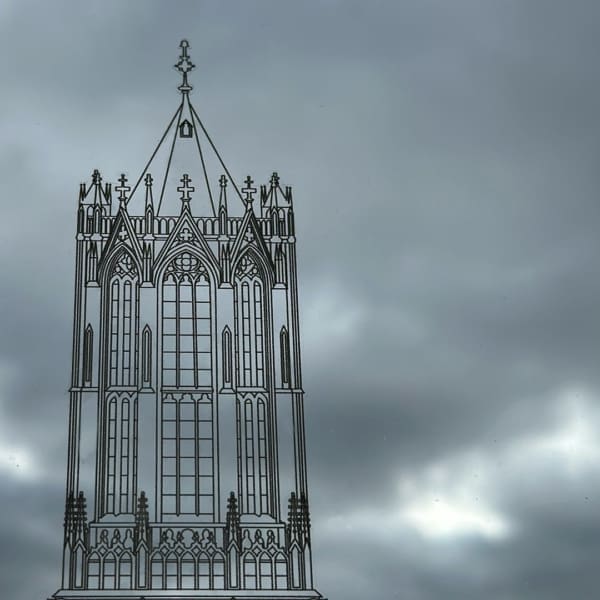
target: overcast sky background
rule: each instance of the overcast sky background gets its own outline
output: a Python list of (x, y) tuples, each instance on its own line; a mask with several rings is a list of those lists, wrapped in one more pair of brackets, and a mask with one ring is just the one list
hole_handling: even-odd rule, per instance
[(600, 581), (600, 168), (600, 6), (597, 2), (416, 0), (412, 2), (41, 2), (2, 0), (0, 14), (0, 596), (14, 600), (44, 599), (59, 587), (70, 366), (75, 216), (78, 188), (95, 167), (111, 182), (123, 171), (135, 180), (177, 106), (178, 75), (173, 69), (182, 36), (191, 41), (193, 102), (236, 179), (250, 173), (261, 184), (277, 169), (284, 185), (293, 185), (296, 214), (314, 557), (317, 588), (332, 600), (386, 599), (429, 600), (539, 600), (597, 598)]

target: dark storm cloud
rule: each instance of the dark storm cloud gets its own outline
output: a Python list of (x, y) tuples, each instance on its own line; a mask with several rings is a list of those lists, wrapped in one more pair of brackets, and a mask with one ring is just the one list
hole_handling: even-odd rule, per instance
[[(315, 566), (318, 587), (331, 598), (491, 599), (592, 598), (600, 546), (595, 510), (600, 492), (596, 455), (600, 382), (597, 374), (600, 218), (598, 159), (600, 152), (597, 4), (587, 2), (457, 2), (365, 3), (335, 1), (315, 3), (137, 3), (8, 3), (1, 9), (0, 186), (3, 202), (0, 243), (2, 276), (0, 358), (3, 368), (0, 396), (1, 580), (4, 593), (18, 600), (50, 593), (58, 586), (71, 325), (74, 211), (78, 184), (96, 167), (113, 182), (123, 170), (134, 180), (176, 107), (176, 75), (172, 68), (181, 36), (189, 38), (195, 63), (193, 100), (233, 174), (240, 180), (249, 172), (262, 183), (277, 169), (284, 184), (294, 185), (298, 238)], [(580, 408), (591, 430), (569, 430), (568, 399), (580, 388), (586, 393)], [(16, 472), (9, 452), (30, 454), (30, 475)], [(431, 534), (420, 520), (420, 508), (430, 522), (452, 527), (448, 535)], [(23, 577), (26, 559), (35, 562), (37, 578)], [(21, 533), (18, 524), (34, 513), (35, 525)], [(447, 512), (430, 507), (437, 497)]]

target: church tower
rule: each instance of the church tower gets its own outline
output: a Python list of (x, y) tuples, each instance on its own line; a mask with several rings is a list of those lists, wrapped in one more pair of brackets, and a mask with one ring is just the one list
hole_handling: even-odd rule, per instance
[(80, 184), (77, 216), (74, 322), (62, 584), (53, 599), (148, 599), (155, 598), (292, 599), (304, 600), (322, 598), (313, 587), (300, 353), (294, 212), (291, 186), (282, 186), (277, 172), (258, 190), (249, 175), (239, 190), (190, 101), (189, 72), (194, 68), (184, 39), (176, 68), (181, 75), (179, 106), (144, 169), (131, 184), (123, 174), (114, 188), (95, 169), (89, 184)]

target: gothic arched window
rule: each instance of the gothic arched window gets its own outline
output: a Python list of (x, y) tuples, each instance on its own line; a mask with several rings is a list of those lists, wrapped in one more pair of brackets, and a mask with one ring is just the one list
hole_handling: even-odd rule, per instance
[(164, 568), (162, 555), (160, 554), (159, 550), (155, 550), (151, 558), (151, 587), (154, 589), (159, 589), (163, 588), (163, 576)]
[(107, 508), (106, 512), (114, 513), (115, 503), (116, 469), (116, 452), (117, 438), (116, 434), (117, 420), (117, 405), (116, 398), (114, 397), (109, 400), (108, 407), (108, 449), (107, 456), (108, 460), (107, 485)]
[(213, 589), (225, 589), (225, 559), (223, 555), (219, 552), (215, 552), (213, 556)]
[(97, 243), (93, 242), (88, 250), (86, 257), (86, 282), (95, 281), (97, 276), (97, 253), (96, 244)]
[(260, 589), (273, 589), (272, 566), (271, 558), (268, 553), (264, 552), (259, 556), (259, 575)]
[(275, 557), (275, 587), (278, 589), (287, 589), (288, 585), (287, 578), (287, 559), (283, 553), (279, 552)]
[(195, 585), (195, 561), (194, 556), (189, 552), (187, 552), (182, 555), (181, 560), (181, 589), (194, 589)]
[(100, 589), (100, 557), (97, 552), (93, 551), (89, 556), (88, 561), (88, 589)]
[(177, 515), (205, 515), (212, 518), (214, 508), (213, 425), (213, 411), (212, 402), (208, 394), (202, 394), (200, 398), (194, 398), (192, 394), (169, 394), (164, 395), (162, 402), (162, 515), (170, 517)]
[(109, 382), (111, 386), (135, 386), (135, 353), (137, 329), (137, 316), (136, 312), (137, 296), (138, 270), (131, 256), (126, 252), (122, 252), (119, 256), (111, 273), (109, 288), (110, 295), (109, 338), (110, 376)]
[(235, 274), (236, 283), (235, 290), (236, 300), (235, 304), (236, 314), (236, 337), (238, 357), (238, 373), (239, 385), (246, 387), (261, 387), (265, 386), (264, 363), (264, 302), (263, 298), (264, 290), (264, 284), (259, 275), (259, 271), (255, 262), (246, 255), (238, 263)]
[(192, 136), (193, 131), (192, 124), (187, 120), (185, 120), (180, 124), (179, 129), (180, 133), (180, 137), (185, 138), (191, 138)]
[(178, 569), (179, 563), (175, 552), (171, 552), (167, 555), (165, 564), (166, 568), (165, 577), (165, 581), (166, 589), (178, 589)]
[(278, 214), (278, 234), (283, 237), (286, 233), (286, 223), (285, 214), (283, 210), (284, 209), (279, 209)]
[(286, 387), (290, 385), (290, 355), (289, 334), (286, 327), (282, 326), (280, 333), (280, 344), (281, 366), (281, 373), (282, 387)]
[(162, 375), (164, 387), (189, 388), (208, 387), (212, 386), (211, 333), (211, 293), (208, 273), (198, 258), (187, 251), (176, 256), (169, 264), (165, 272), (162, 288), (162, 328), (163, 364)]
[(88, 324), (84, 332), (83, 349), (83, 385), (88, 386), (92, 385), (93, 367), (93, 330), (90, 324)]
[(241, 490), (241, 503), (244, 512), (257, 515), (270, 514), (271, 505), (270, 498), (270, 485), (267, 436), (268, 409), (264, 398), (250, 393), (243, 402), (236, 401), (236, 416), (238, 451), (238, 483)]
[(246, 511), (253, 514), (256, 510), (255, 493), (255, 479), (254, 456), (254, 438), (253, 415), (253, 408), (251, 400), (246, 400), (244, 404), (245, 443), (245, 451), (246, 493)]
[(226, 325), (222, 334), (222, 356), (223, 386), (229, 388), (232, 384), (232, 375), (233, 371), (232, 366), (232, 352), (231, 331)]
[(147, 324), (143, 331), (142, 338), (142, 356), (141, 360), (142, 378), (142, 384), (145, 388), (151, 386), (152, 374), (152, 332)]
[(104, 556), (103, 563), (103, 575), (102, 577), (103, 589), (115, 589), (116, 585), (116, 559), (115, 555), (111, 551)]
[(127, 514), (134, 510), (135, 492), (133, 484), (136, 440), (137, 407), (135, 400), (132, 405), (128, 397), (120, 397), (113, 393), (109, 398), (107, 404), (107, 452), (106, 475), (106, 503), (104, 513), (109, 514)]
[(267, 455), (266, 424), (266, 416), (265, 403), (263, 399), (258, 400), (257, 420), (258, 446), (259, 498), (260, 500), (258, 514), (265, 514), (269, 512), (269, 504), (268, 499), (269, 495)]
[(127, 513), (129, 508), (129, 487), (130, 445), (130, 404), (128, 399), (123, 399), (121, 407), (120, 450), (120, 477), (119, 510), (114, 512)]
[(210, 558), (206, 553), (202, 552), (199, 556), (198, 561), (198, 589), (210, 589)]
[(123, 590), (132, 589), (132, 555), (128, 552), (124, 552), (119, 558), (119, 568), (118, 585), (119, 589)]
[(243, 568), (243, 576), (244, 588), (248, 590), (257, 589), (256, 559), (251, 552), (248, 551), (244, 553), (242, 564)]

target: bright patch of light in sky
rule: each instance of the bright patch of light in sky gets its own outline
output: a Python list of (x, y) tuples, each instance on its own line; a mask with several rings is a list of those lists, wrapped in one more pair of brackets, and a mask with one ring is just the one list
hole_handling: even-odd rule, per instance
[[(400, 486), (401, 504), (400, 519), (424, 536), (430, 538), (446, 538), (452, 536), (475, 535), (498, 540), (508, 537), (514, 529), (509, 521), (494, 505), (495, 490), (501, 489), (504, 474), (520, 474), (528, 479), (544, 463), (552, 464), (552, 469), (571, 475), (581, 474), (600, 464), (600, 413), (587, 393), (578, 389), (558, 394), (556, 400), (560, 417), (558, 424), (545, 431), (539, 431), (509, 441), (503, 445), (455, 455), (433, 463), (421, 471), (404, 477)], [(504, 465), (504, 469), (498, 470), (498, 464)]]
[(363, 320), (364, 312), (361, 306), (353, 300), (350, 293), (334, 282), (326, 282), (317, 287), (311, 295), (307, 295), (303, 301), (301, 316), (303, 340), (303, 344), (306, 349), (302, 354), (306, 356), (313, 356), (334, 347), (339, 348), (341, 343), (349, 341), (357, 334), (357, 330)]
[[(13, 380), (17, 375), (16, 369), (10, 365), (6, 364), (0, 364), (0, 475), (19, 478), (36, 478), (39, 474), (35, 467), (34, 461), (29, 450), (20, 443), (11, 440), (10, 432), (6, 428), (7, 419), (2, 414), (6, 403), (6, 399), (9, 394), (8, 391)], [(12, 436), (14, 439), (15, 435), (13, 432)]]
[(26, 449), (0, 445), (0, 472), (4, 474), (15, 477), (34, 478), (36, 475), (32, 459), (29, 453)]
[(324, 525), (333, 532), (389, 537), (401, 537), (408, 528), (432, 543), (473, 536), (499, 542), (518, 534), (518, 525), (502, 511), (500, 490), (514, 486), (514, 479), (530, 481), (544, 464), (549, 464), (554, 472), (574, 476), (588, 473), (600, 463), (600, 409), (590, 394), (580, 390), (567, 390), (548, 400), (548, 408), (556, 407), (558, 418), (555, 425), (506, 440), (502, 443), (477, 447), (440, 458), (419, 469), (401, 474), (397, 506), (378, 512), (364, 509), (345, 514), (331, 515)]
[(560, 395), (559, 402), (561, 419), (559, 425), (551, 430), (525, 439), (514, 446), (513, 451), (515, 458), (525, 455), (533, 459), (551, 461), (555, 464), (563, 467), (568, 474), (574, 476), (582, 473), (589, 468), (596, 468), (600, 461), (600, 411), (587, 391), (574, 389), (567, 391)]
[(422, 497), (407, 505), (401, 511), (401, 518), (415, 528), (422, 534), (428, 537), (446, 537), (453, 536), (474, 535), (497, 539), (505, 537), (509, 531), (508, 524), (502, 516), (488, 507), (476, 505), (476, 501), (466, 502), (447, 497), (438, 497), (431, 494), (426, 498)]
[(482, 454), (472, 452), (464, 455), (431, 464), (421, 472), (403, 479), (400, 486), (401, 506), (398, 514), (401, 521), (427, 538), (442, 538), (466, 536), (477, 536), (492, 539), (501, 539), (509, 535), (511, 528), (506, 518), (493, 506), (489, 472), (489, 459)]

